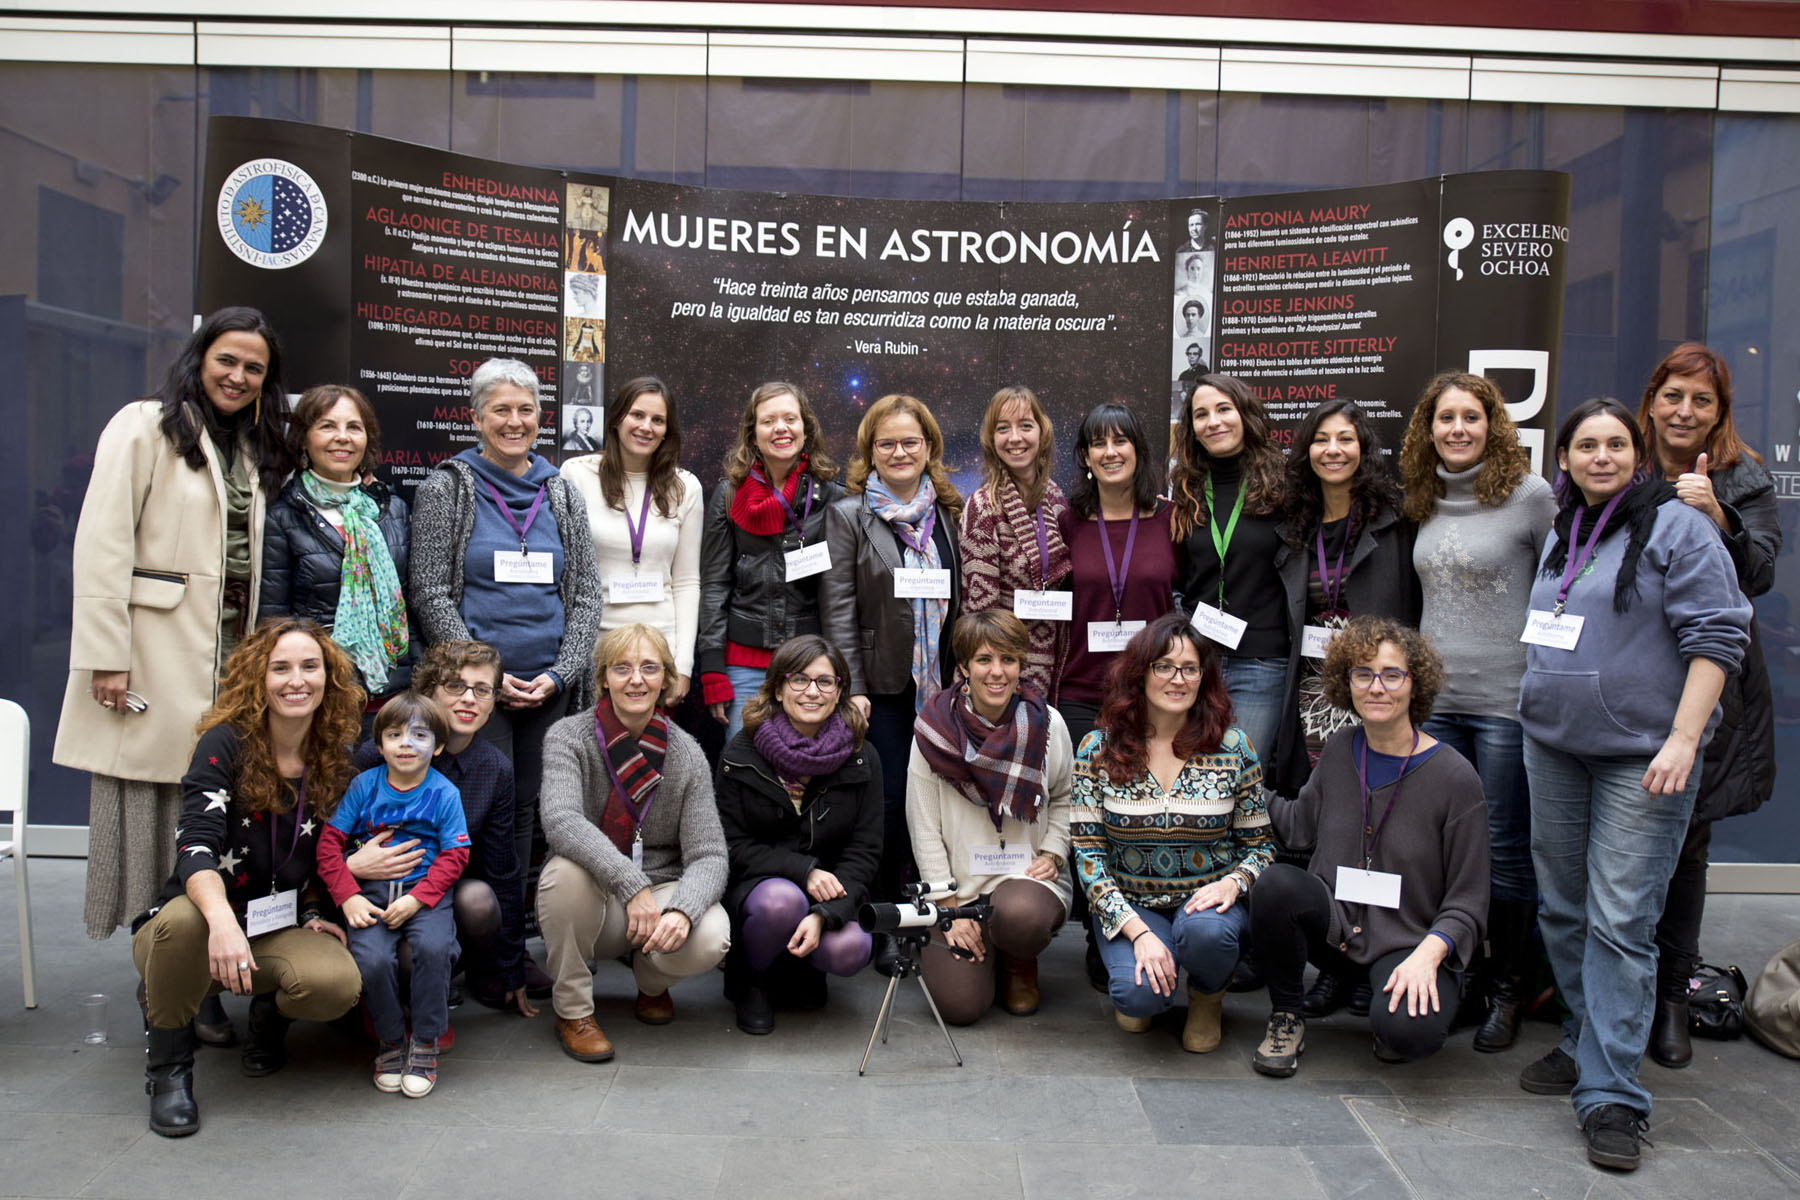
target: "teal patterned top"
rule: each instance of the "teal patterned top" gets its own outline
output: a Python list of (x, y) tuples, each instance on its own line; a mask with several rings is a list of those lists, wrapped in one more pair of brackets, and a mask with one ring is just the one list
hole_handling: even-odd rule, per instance
[(1273, 844), (1258, 758), (1240, 729), (1230, 728), (1217, 751), (1193, 757), (1184, 763), (1170, 792), (1165, 794), (1149, 769), (1124, 784), (1115, 784), (1098, 765), (1104, 733), (1090, 732), (1077, 751), (1073, 772), (1071, 831), (1077, 878), (1109, 939), (1132, 917), (1131, 903), (1154, 909), (1175, 909), (1201, 887), (1236, 871), (1252, 883), (1273, 858)]

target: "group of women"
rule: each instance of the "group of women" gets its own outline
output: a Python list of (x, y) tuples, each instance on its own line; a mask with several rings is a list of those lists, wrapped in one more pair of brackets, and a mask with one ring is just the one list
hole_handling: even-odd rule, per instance
[[(507, 820), (481, 826), (488, 890), (467, 906), (477, 996), (533, 1012), (527, 996), (550, 996), (564, 1050), (590, 1062), (614, 1053), (594, 1018), (592, 963), (629, 954), (643, 1022), (671, 1020), (670, 984), (721, 964), (742, 1029), (767, 1034), (777, 1008), (822, 1004), (827, 980), (892, 953), (853, 919), (865, 898), (895, 899), (909, 877), (948, 887), (927, 899), (986, 908), (935, 936), (922, 969), (948, 1021), (1038, 1007), (1037, 957), (1072, 912), (1089, 927), (1091, 971), (1125, 1030), (1144, 1032), (1187, 980), (1183, 1046), (1200, 1053), (1220, 1044), (1220, 993), (1254, 962), (1272, 997), (1257, 1070), (1292, 1075), (1312, 1017), (1369, 995), (1377, 1055), (1413, 1059), (1442, 1045), (1463, 991), (1482, 997), (1477, 1049), (1504, 1050), (1518, 1035), (1540, 931), (1571, 1015), (1562, 1044), (1521, 1076), (1530, 1091), (1571, 1091), (1596, 1161), (1631, 1166), (1649, 1101), (1636, 1061), (1685, 1062), (1685, 976), (1696, 957), (1709, 821), (1756, 805), (1770, 790), (1769, 702), (1746, 597), (1767, 589), (1780, 537), (1769, 478), (1734, 430), (1726, 364), (1692, 343), (1661, 363), (1636, 414), (1609, 400), (1582, 404), (1557, 431), (1555, 490), (1535, 474), (1494, 384), (1461, 372), (1432, 379), (1411, 416), (1392, 478), (1371, 422), (1349, 399), (1321, 403), (1282, 451), (1252, 390), (1228, 375), (1203, 375), (1186, 403), (1168, 480), (1134, 410), (1102, 403), (1079, 423), (1072, 492), (1054, 482), (1051, 421), (1030, 388), (1002, 388), (982, 416), (983, 483), (964, 498), (950, 482), (940, 425), (918, 398), (892, 394), (868, 406), (842, 479), (804, 391), (775, 381), (752, 392), (710, 501), (685, 469), (674, 398), (658, 379), (632, 379), (606, 408), (601, 451), (553, 466), (538, 455), (539, 382), (523, 363), (490, 359), (470, 381), (476, 445), (432, 469), (409, 508), (375, 477), (380, 432), (369, 402), (350, 387), (316, 387), (283, 412), (279, 342), (257, 312), (232, 308), (202, 323), (156, 398), (123, 409), (105, 430), (77, 537), (74, 651), (56, 759), (94, 772), (87, 925), (99, 937), (132, 918), (147, 982), (153, 1094), (187, 1096), (157, 1127), (191, 1132), (191, 1039), (234, 1036), (208, 992), (256, 991), (246, 1064), (278, 1062), (280, 1023), (355, 997), (316, 986), (297, 999), (290, 974), (345, 969), (341, 935), (303, 877), (306, 806), (326, 815), (349, 776), (307, 748), (353, 741), (354, 714), (411, 685), (451, 708), (468, 779), (487, 815), (504, 783)], [(699, 683), (693, 706), (726, 727), (716, 767), (671, 712)], [(257, 973), (258, 946), (306, 933), (320, 965)], [(374, 844), (350, 860), (368, 878), (404, 873), (408, 849)], [(523, 953), (522, 912), (535, 903), (549, 972)], [(277, 929), (259, 896), (301, 892)], [(237, 835), (265, 823), (277, 842)]]

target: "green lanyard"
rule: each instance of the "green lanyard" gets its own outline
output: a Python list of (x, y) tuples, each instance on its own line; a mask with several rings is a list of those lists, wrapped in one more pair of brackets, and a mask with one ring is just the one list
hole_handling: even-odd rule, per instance
[(1210, 534), (1219, 560), (1220, 575), (1218, 609), (1225, 612), (1224, 572), (1227, 552), (1245, 503), (1245, 490), (1241, 484), (1230, 516), (1222, 534), (1217, 524), (1212, 481), (1209, 473), (1203, 484), (1204, 495), (1208, 510)]

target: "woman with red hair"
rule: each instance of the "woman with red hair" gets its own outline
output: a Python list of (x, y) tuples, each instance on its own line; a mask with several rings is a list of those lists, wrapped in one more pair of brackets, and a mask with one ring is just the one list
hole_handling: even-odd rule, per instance
[(1119, 1026), (1130, 1033), (1146, 1032), (1155, 1016), (1170, 1007), (1180, 971), (1188, 972), (1188, 1013), (1181, 1045), (1190, 1052), (1206, 1053), (1219, 1045), (1222, 993), (1236, 965), (1248, 921), (1242, 900), (1273, 856), (1260, 762), (1241, 730), (1231, 726), (1232, 709), (1215, 653), (1179, 610), (1155, 620), (1132, 638), (1110, 667), (1106, 697), (1095, 725), (1077, 753), (1073, 775), (1071, 830), (1078, 880), (1085, 891)]
[[(1677, 498), (1712, 520), (1724, 541), (1743, 594), (1750, 599), (1769, 591), (1782, 535), (1773, 483), (1759, 456), (1738, 436), (1733, 419), (1730, 370), (1718, 353), (1691, 341), (1670, 352), (1652, 373), (1636, 417), (1663, 477), (1675, 486)], [(1703, 756), (1700, 789), (1656, 932), (1658, 959), (1656, 1000), (1648, 1053), (1666, 1068), (1685, 1068), (1692, 1056), (1688, 1025), (1688, 979), (1700, 963), (1699, 938), (1704, 910), (1711, 825), (1715, 820), (1756, 810), (1772, 793), (1775, 768), (1771, 687), (1753, 620), (1741, 670), (1727, 677), (1721, 698), (1722, 716)]]

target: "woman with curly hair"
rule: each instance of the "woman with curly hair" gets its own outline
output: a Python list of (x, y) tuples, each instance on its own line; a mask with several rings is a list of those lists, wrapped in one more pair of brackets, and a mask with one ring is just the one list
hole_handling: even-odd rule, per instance
[(195, 1133), (201, 1124), (192, 1086), (195, 1017), (203, 998), (222, 989), (253, 996), (242, 1070), (249, 1076), (267, 1075), (285, 1066), (285, 1033), (292, 1019), (331, 1020), (355, 1004), (362, 982), (341, 928), (324, 917), (332, 908), (315, 866), (319, 834), (355, 774), (347, 750), (358, 734), (364, 699), (351, 659), (312, 621), (288, 618), (266, 623), (243, 641), (228, 660), (217, 703), (199, 722), (200, 738), (181, 786), (183, 799), (173, 872), (156, 904), (133, 922), (133, 959), (144, 981), (139, 993), (148, 1033), (149, 1128), (170, 1138)]
[(1425, 730), (1469, 760), (1482, 778), (1490, 825), (1489, 955), (1484, 959), (1485, 983), (1470, 989), (1477, 998), (1486, 992), (1487, 1014), (1473, 1041), (1477, 1051), (1496, 1052), (1511, 1046), (1517, 1035), (1525, 998), (1525, 976), (1532, 964), (1538, 893), (1530, 855), (1529, 797), (1522, 756), (1522, 732), (1517, 719), (1518, 687), (1525, 665), (1525, 649), (1516, 632), (1524, 627), (1536, 565), (1556, 506), (1546, 480), (1533, 473), (1499, 389), (1486, 377), (1455, 371), (1439, 373), (1425, 387), (1404, 432), (1400, 463), (1407, 517), (1420, 523), (1412, 561), (1424, 597), (1420, 627), (1441, 651), (1445, 680)]
[(1281, 578), (1273, 563), (1281, 544), (1279, 526), (1285, 461), (1281, 450), (1273, 444), (1264, 408), (1243, 381), (1227, 375), (1206, 374), (1187, 399), (1178, 431), (1170, 489), (1174, 504), (1172, 530), (1176, 545), (1176, 591), (1198, 630), (1215, 644), (1237, 724), (1259, 754), (1274, 760), (1290, 646)]
[(1427, 637), (1391, 619), (1359, 615), (1334, 637), (1323, 663), (1324, 686), (1331, 704), (1356, 711), (1360, 724), (1334, 733), (1300, 796), (1271, 800), (1270, 817), (1284, 849), (1308, 855), (1306, 868), (1277, 863), (1264, 872), (1251, 899), (1250, 925), (1259, 966), (1269, 986), (1272, 1014), (1252, 1066), (1266, 1076), (1291, 1077), (1306, 1043), (1301, 979), (1308, 960), (1334, 976), (1362, 976), (1386, 998), (1370, 1007), (1375, 1055), (1383, 1062), (1412, 1061), (1442, 1047), (1457, 1007), (1459, 975), (1484, 935), (1489, 890), (1487, 820), (1480, 778), (1460, 755), (1421, 729), (1444, 679), (1441, 662)]
[(943, 464), (943, 436), (927, 405), (909, 395), (893, 394), (871, 403), (860, 423), (845, 497), (828, 507), (825, 524), (832, 565), (819, 584), (823, 635), (843, 652), (849, 665), (848, 696), (868, 722), (868, 736), (883, 769), (885, 808), (883, 865), (872, 892), (877, 899), (893, 900), (913, 863), (906, 822), (907, 764), (915, 720), (932, 698), (953, 681), (955, 661), (949, 640), (961, 597), (957, 527), (964, 505)]
[(1116, 1021), (1127, 1032), (1142, 1033), (1171, 1005), (1180, 971), (1188, 971), (1188, 1011), (1181, 1045), (1190, 1052), (1206, 1053), (1219, 1045), (1222, 995), (1237, 963), (1248, 920), (1244, 900), (1273, 855), (1259, 761), (1241, 730), (1230, 726), (1231, 706), (1211, 645), (1177, 611), (1157, 619), (1133, 637), (1111, 667), (1108, 696), (1095, 728), (1078, 749), (1073, 770), (1070, 825), (1077, 877), (1087, 896), (1091, 922), (1104, 959)]
[(1062, 588), (1071, 571), (1071, 557), (1058, 523), (1069, 502), (1049, 471), (1054, 449), (1053, 425), (1035, 393), (1028, 387), (1013, 384), (996, 391), (982, 419), (980, 435), (983, 461), (983, 484), (967, 498), (961, 521), (962, 609), (966, 614), (997, 609), (1017, 615), (1031, 635), (1021, 676), (1052, 704), (1058, 700), (1058, 668), (1066, 651), (1070, 622), (1053, 607), (1069, 601)]
[(1286, 795), (1296, 794), (1332, 734), (1355, 723), (1355, 714), (1326, 698), (1319, 667), (1331, 638), (1352, 616), (1379, 615), (1416, 625), (1420, 606), (1418, 584), (1411, 568), (1415, 527), (1400, 511), (1400, 496), (1388, 473), (1375, 429), (1356, 402), (1340, 397), (1317, 405), (1298, 428), (1287, 461), (1281, 529), (1283, 544), (1275, 559), (1285, 592), (1290, 646), (1283, 714), (1288, 727), (1278, 738), (1282, 756), (1272, 762), (1275, 788)]
[(714, 719), (725, 725), (727, 741), (739, 732), (743, 706), (760, 687), (773, 652), (796, 635), (820, 632), (819, 580), (829, 564), (824, 533), (826, 508), (845, 493), (835, 480), (839, 469), (825, 448), (821, 426), (804, 392), (795, 384), (771, 380), (752, 391), (741, 416), (738, 441), (723, 459), (724, 478), (714, 489), (707, 506), (701, 544), (701, 601), (696, 650), (703, 700)]

